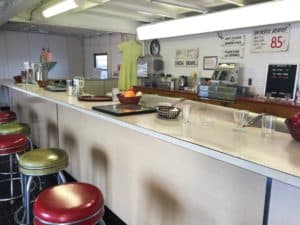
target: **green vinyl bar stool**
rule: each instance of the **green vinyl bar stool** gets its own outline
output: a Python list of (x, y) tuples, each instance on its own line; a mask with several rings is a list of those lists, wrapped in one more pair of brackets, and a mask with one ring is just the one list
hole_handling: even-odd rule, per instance
[(0, 125), (0, 135), (14, 134), (18, 134), (22, 133), (28, 136), (30, 136), (30, 129), (28, 125), (24, 123), (5, 123)]
[[(36, 149), (25, 153), (20, 156), (19, 163), (19, 170), (21, 174), (21, 188), (23, 195), (23, 204), (24, 210), (23, 217), (21, 222), (26, 224), (30, 224), (31, 219), (30, 210), (30, 191), (32, 182), (34, 177), (38, 177), (46, 175), (55, 174), (57, 175), (57, 179), (59, 184), (65, 183), (66, 181), (64, 176), (62, 172), (68, 165), (68, 155), (64, 150), (56, 148), (46, 148), (42, 149)], [(15, 214), (15, 219), (18, 218), (19, 209)]]

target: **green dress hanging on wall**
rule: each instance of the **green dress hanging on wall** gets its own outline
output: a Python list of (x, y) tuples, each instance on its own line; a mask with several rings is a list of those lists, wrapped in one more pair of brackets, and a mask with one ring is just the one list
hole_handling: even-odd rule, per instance
[(119, 79), (118, 88), (121, 90), (127, 90), (132, 86), (137, 84), (137, 61), (138, 57), (142, 55), (142, 45), (135, 41), (130, 41), (126, 42), (122, 42), (119, 46), (122, 56), (120, 72)]

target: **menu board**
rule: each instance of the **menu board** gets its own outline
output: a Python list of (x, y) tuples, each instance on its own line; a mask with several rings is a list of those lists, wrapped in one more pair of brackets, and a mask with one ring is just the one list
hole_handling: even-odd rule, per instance
[(265, 92), (265, 96), (271, 97), (282, 98), (294, 99), (296, 89), (297, 73), (297, 65), (295, 64), (269, 64), (268, 67), (267, 74), (267, 78)]

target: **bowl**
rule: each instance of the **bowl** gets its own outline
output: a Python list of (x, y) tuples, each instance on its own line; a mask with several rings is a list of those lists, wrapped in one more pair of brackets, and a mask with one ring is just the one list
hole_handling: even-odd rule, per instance
[(15, 76), (13, 77), (15, 81), (15, 83), (21, 83), (22, 81), (22, 76), (20, 75)]
[(37, 82), (39, 86), (39, 87), (43, 88), (47, 86), (48, 86), (49, 82), (48, 80), (37, 80)]
[(291, 135), (296, 141), (300, 141), (300, 127), (296, 127), (293, 123), (291, 119), (287, 119), (286, 118), (285, 123), (287, 126)]
[(157, 106), (156, 109), (158, 113), (159, 116), (163, 118), (169, 119), (173, 119), (177, 118), (181, 111), (181, 109), (173, 106), (168, 106), (160, 105), (162, 106)]
[(117, 94), (117, 96), (121, 104), (133, 104), (137, 105), (139, 103), (141, 96), (134, 96), (130, 97), (126, 97), (122, 94), (121, 93)]

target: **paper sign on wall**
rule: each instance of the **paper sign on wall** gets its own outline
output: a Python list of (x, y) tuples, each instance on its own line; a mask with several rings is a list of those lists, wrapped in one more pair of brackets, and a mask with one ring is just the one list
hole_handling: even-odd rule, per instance
[(288, 51), (289, 43), (290, 27), (289, 23), (288, 25), (281, 25), (269, 27), (262, 28), (254, 30), (252, 40), (251, 46), (251, 50), (253, 53), (270, 52), (279, 52)]
[(231, 36), (227, 36), (222, 39), (223, 41), (222, 46), (225, 47), (226, 47), (243, 46), (245, 43), (245, 35), (235, 35)]
[(177, 49), (176, 52), (176, 59), (182, 59), (186, 58), (186, 49)]
[(223, 51), (222, 58), (225, 59), (240, 59), (244, 57), (244, 49), (242, 48), (243, 49), (237, 48), (231, 48), (229, 49), (223, 49)]
[(178, 67), (197, 67), (198, 65), (198, 63), (199, 49), (197, 48), (193, 49), (177, 49), (176, 51), (175, 66)]

